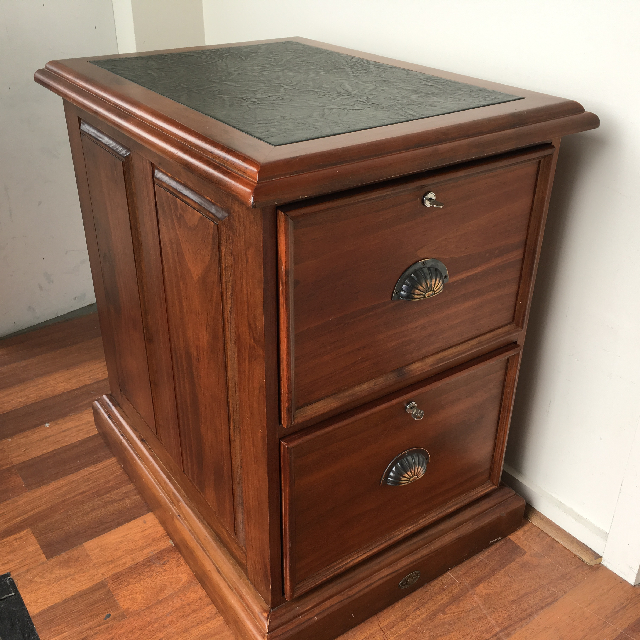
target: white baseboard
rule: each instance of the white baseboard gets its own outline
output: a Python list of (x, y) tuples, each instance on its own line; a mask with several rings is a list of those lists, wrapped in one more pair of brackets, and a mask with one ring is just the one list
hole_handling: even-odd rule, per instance
[(526, 500), (531, 506), (598, 554), (603, 555), (606, 544), (608, 533), (595, 525), (537, 485), (529, 481), (507, 465), (505, 465), (502, 477), (503, 482), (514, 490)]
[(627, 462), (624, 476), (617, 502), (605, 551), (603, 555), (603, 564), (615, 573), (633, 585), (640, 585), (640, 425), (637, 429)]

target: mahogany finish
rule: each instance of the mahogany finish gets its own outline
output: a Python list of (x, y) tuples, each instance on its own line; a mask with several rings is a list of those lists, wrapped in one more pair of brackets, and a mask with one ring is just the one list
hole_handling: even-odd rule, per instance
[[(362, 411), (352, 418), (321, 429), (306, 430), (282, 441), (283, 491), (285, 506), (285, 583), (288, 598), (294, 597), (450, 512), (472, 501), (495, 487), (491, 481), (494, 446), (497, 434), (507, 361), (502, 355), (432, 382), (406, 395)], [(405, 486), (389, 486), (382, 482), (384, 471), (397, 454), (415, 447), (426, 449), (429, 458), (425, 477)], [(411, 400), (426, 411), (424, 418), (416, 421), (404, 408)]]
[(213, 508), (229, 531), (234, 531), (233, 499), (224, 343), (225, 334), (222, 309), (219, 236), (216, 224), (156, 184), (156, 203), (164, 276), (178, 421), (182, 448), (182, 464), (186, 474)]
[[(561, 136), (599, 126), (597, 118), (574, 102), (297, 39), (303, 43), (514, 95), (515, 101), (274, 147), (100, 68), (87, 59), (50, 62), (35, 79), (63, 97), (97, 299), (111, 392), (94, 402), (95, 422), (211, 597), (240, 638), (331, 639), (518, 527), (525, 503), (499, 483), (513, 400), (549, 196)], [(413, 264), (429, 257), (445, 264), (449, 277), (439, 295), (412, 303), (390, 299), (399, 277)], [(409, 486), (380, 485), (389, 462), (415, 448), (429, 452), (425, 474)], [(443, 209), (424, 207), (422, 197), (433, 190)], [(425, 416), (404, 410), (411, 400)]]
[[(289, 269), (282, 290), (290, 335), (284, 343), (294, 355), (283, 401), (285, 407), (293, 406), (293, 423), (299, 410), (321, 412), (329, 397), (350, 391), (356, 396), (383, 375), (407, 378), (405, 368), (411, 364), (417, 374), (429, 370), (429, 357), (493, 331), (523, 328), (515, 324), (519, 282), (530, 277), (530, 270), (522, 270), (531, 211), (542, 154), (551, 155), (554, 149), (547, 147), (509, 157), (425, 175), (405, 183), (363, 190), (359, 194), (283, 211), (281, 223), (283, 271)], [(436, 258), (445, 264), (451, 277), (444, 287), (446, 293), (417, 304), (390, 300), (399, 275), (418, 258)], [(432, 190), (445, 205), (442, 209), (423, 207), (422, 196)], [(322, 357), (331, 352), (332, 359)], [(342, 363), (337, 371), (335, 361)]]

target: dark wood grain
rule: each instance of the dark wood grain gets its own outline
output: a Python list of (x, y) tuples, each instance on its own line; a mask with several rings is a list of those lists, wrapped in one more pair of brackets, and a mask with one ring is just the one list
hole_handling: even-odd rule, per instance
[(1, 438), (8, 438), (26, 432), (47, 422), (52, 422), (68, 415), (78, 413), (94, 400), (109, 391), (109, 381), (105, 377), (95, 382), (52, 395), (43, 399), (2, 414), (0, 432)]
[(53, 451), (37, 456), (19, 464), (15, 468), (27, 488), (31, 489), (39, 487), (74, 473), (89, 466), (97, 464), (108, 459), (111, 455), (100, 435), (96, 434), (68, 445), (57, 448)]
[(23, 480), (17, 471), (14, 467), (9, 466), (8, 468), (0, 469), (0, 486), (1, 490), (0, 499), (0, 503), (16, 497), (26, 492), (26, 488)]
[(80, 637), (84, 634), (93, 634), (105, 627), (110, 626), (126, 617), (124, 613), (105, 582), (100, 583), (78, 592), (58, 603), (44, 609), (33, 617), (34, 624), (39, 632), (41, 639), (62, 637), (69, 629), (73, 629), (75, 637)]
[[(292, 598), (358, 561), (403, 537), (434, 519), (433, 513), (443, 514), (477, 497), (479, 491), (488, 490), (494, 446), (498, 429), (500, 401), (503, 392), (506, 364), (504, 357), (468, 370), (363, 413), (353, 419), (325, 429), (308, 430), (282, 441), (283, 487), (285, 506), (285, 577), (288, 598)], [(425, 448), (430, 456), (425, 476), (408, 486), (390, 487), (380, 482), (387, 466), (398, 454), (415, 447)], [(423, 420), (415, 420), (404, 410), (408, 401), (414, 401), (426, 412)]]
[[(286, 211), (280, 232), (288, 235), (280, 244), (285, 251), (281, 273), (293, 290), (281, 281), (281, 304), (290, 333), (283, 345), (295, 355), (284, 354), (283, 363), (292, 362), (291, 382), (286, 381), (282, 391), (296, 398), (283, 397), (283, 406), (292, 406), (294, 422), (296, 410), (361, 385), (392, 372), (394, 378), (406, 378), (405, 369), (412, 364), (416, 374), (426, 371), (431, 355), (513, 324), (538, 167), (535, 155), (528, 163), (526, 154), (511, 159), (515, 166), (497, 166), (492, 173), (490, 163), (469, 168), (469, 173), (427, 175), (411, 182)], [(416, 302), (391, 301), (391, 295), (402, 272), (416, 261), (427, 258), (442, 260), (449, 271), (449, 280), (439, 296)], [(432, 189), (445, 204), (444, 209), (427, 209), (422, 204), (422, 195)]]
[[(143, 446), (154, 453), (153, 465), (162, 469), (158, 478), (170, 477), (181, 495), (181, 500), (185, 500), (194, 505), (193, 510), (197, 511), (220, 539), (227, 550), (241, 566), (246, 566), (246, 554), (244, 545), (240, 544), (234, 532), (230, 532), (200, 491), (168, 453), (157, 437), (135, 411), (131, 405), (125, 403), (124, 407), (119, 406), (112, 396), (103, 396), (100, 400), (106, 402), (110, 419), (116, 420), (119, 427)], [(126, 413), (128, 422), (126, 428), (119, 418), (114, 417)], [(109, 445), (113, 450), (112, 442), (107, 439)]]
[(31, 331), (7, 338), (0, 339), (0, 368), (15, 362), (20, 362), (52, 352), (52, 344), (56, 344), (57, 350), (64, 349), (80, 343), (84, 343), (101, 337), (98, 319), (94, 312), (77, 318), (59, 323), (55, 323), (41, 328), (36, 331)]
[(529, 316), (533, 290), (542, 243), (551, 192), (560, 146), (560, 139), (555, 139), (554, 144), (555, 150), (553, 154), (543, 159), (540, 164), (537, 182), (536, 191), (527, 242), (527, 247), (523, 267), (523, 275), (520, 285), (516, 314), (516, 323), (524, 329), (521, 340), (523, 341)]
[(247, 574), (265, 601), (274, 607), (283, 602), (279, 467), (279, 420), (276, 268), (276, 219), (274, 207), (256, 211), (235, 203), (227, 221), (220, 227), (225, 239), (224, 249), (227, 261), (232, 264), (226, 285), (231, 307), (230, 327), (237, 370), (233, 378), (236, 389), (236, 432), (242, 481), (245, 535), (247, 552)]
[(154, 411), (151, 393), (139, 295), (129, 216), (129, 200), (127, 194), (127, 176), (123, 158), (112, 153), (93, 139), (83, 134), (82, 141), (98, 248), (101, 273), (115, 344), (118, 390), (128, 398), (151, 427), (155, 426)]
[(174, 462), (182, 470), (182, 458), (170, 346), (164, 286), (153, 181), (153, 165), (137, 152), (128, 160), (136, 205), (130, 220), (137, 269), (139, 277), (140, 300), (142, 313), (151, 392), (155, 411), (155, 424), (151, 427)]
[(115, 337), (112, 330), (110, 316), (106, 301), (106, 293), (103, 281), (96, 230), (94, 222), (91, 195), (89, 188), (88, 173), (85, 162), (82, 136), (80, 130), (80, 126), (83, 119), (77, 109), (66, 101), (64, 107), (65, 116), (78, 192), (83, 223), (96, 302), (105, 360), (107, 367), (110, 389), (117, 394), (119, 389), (117, 365), (115, 349)]
[(234, 531), (234, 518), (227, 382), (224, 349), (225, 337), (221, 293), (219, 234), (217, 225), (161, 188), (156, 188), (156, 199), (174, 374), (184, 470), (216, 512), (229, 531)]
[[(0, 532), (4, 537), (30, 527), (47, 558), (58, 555), (93, 537), (111, 529), (116, 522), (120, 525), (148, 512), (148, 508), (131, 488), (123, 471), (113, 460), (109, 459), (6, 501), (0, 504)], [(87, 478), (92, 478), (97, 482), (87, 485)]]
[(57, 556), (89, 540), (148, 513), (149, 509), (135, 489), (129, 485), (117, 486), (117, 482), (105, 484), (109, 490), (99, 489), (91, 491), (89, 496), (85, 495), (78, 496), (76, 501), (61, 501), (55, 508), (55, 512), (38, 512), (37, 521), (31, 525), (31, 529), (45, 555), (49, 558)]
[(518, 377), (522, 351), (508, 358), (503, 389), (499, 420), (494, 446), (493, 459), (491, 465), (491, 480), (495, 485), (499, 484), (502, 473), (509, 429)]

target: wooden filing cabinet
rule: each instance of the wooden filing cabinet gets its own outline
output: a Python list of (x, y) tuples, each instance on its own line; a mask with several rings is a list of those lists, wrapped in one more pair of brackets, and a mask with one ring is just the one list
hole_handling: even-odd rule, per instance
[(598, 119), (577, 103), (296, 38), (256, 43), (51, 62), (35, 79), (63, 97), (112, 390), (93, 404), (97, 425), (232, 628), (243, 638), (328, 639), (336, 636), (517, 528), (525, 503), (499, 481), (546, 212), (561, 136), (598, 127)]

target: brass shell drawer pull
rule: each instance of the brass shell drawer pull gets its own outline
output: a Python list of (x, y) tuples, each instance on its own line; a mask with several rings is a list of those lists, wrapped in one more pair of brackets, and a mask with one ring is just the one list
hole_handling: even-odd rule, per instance
[(424, 411), (420, 409), (415, 401), (410, 401), (405, 405), (405, 409), (407, 413), (409, 413), (414, 420), (419, 420), (423, 419), (424, 415)]
[(429, 460), (429, 454), (424, 448), (414, 448), (401, 453), (392, 460), (385, 471), (382, 477), (381, 484), (385, 484), (391, 486), (400, 486), (409, 484), (418, 480), (424, 476)]
[(449, 278), (448, 270), (442, 262), (436, 259), (423, 259), (413, 264), (402, 273), (395, 286), (392, 295), (392, 300), (417, 301), (435, 296), (442, 292), (445, 284)]
[(431, 191), (424, 195), (422, 201), (424, 206), (430, 208), (443, 208), (444, 204), (436, 199), (436, 194)]

